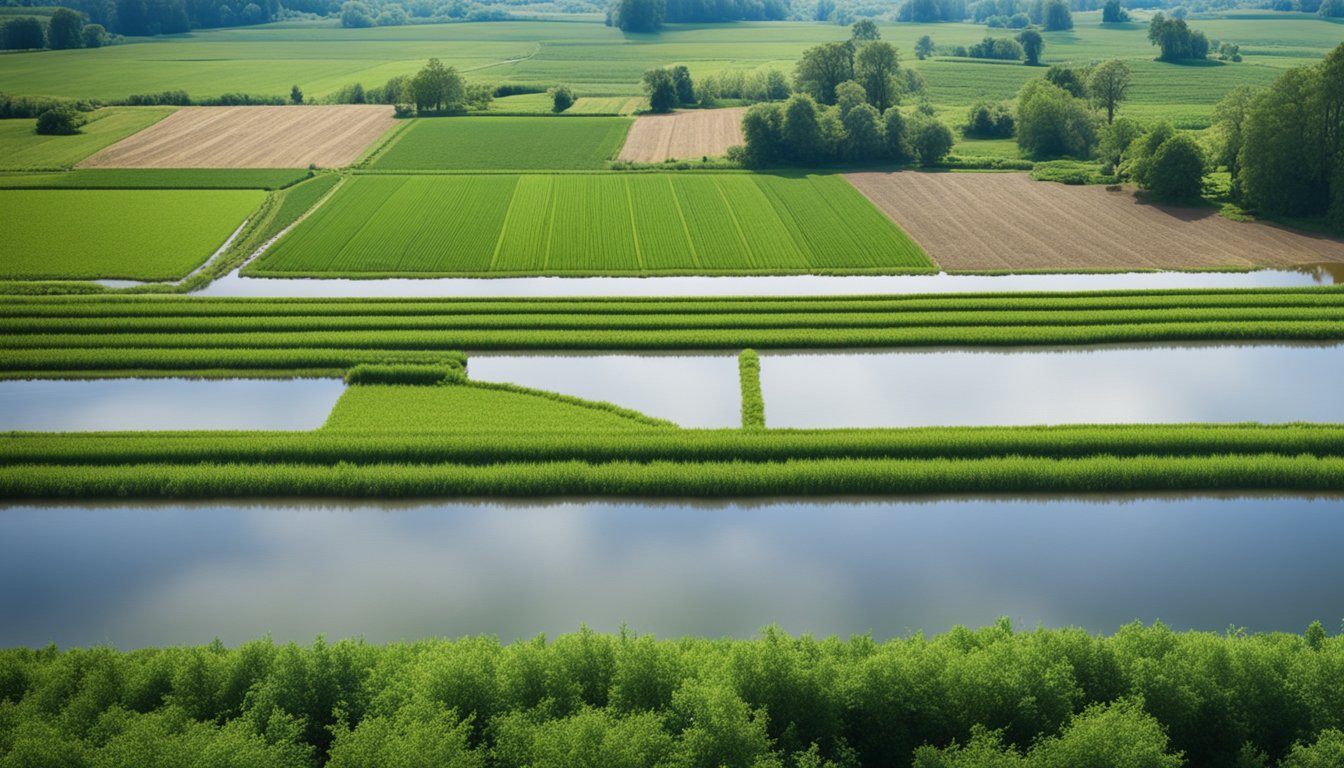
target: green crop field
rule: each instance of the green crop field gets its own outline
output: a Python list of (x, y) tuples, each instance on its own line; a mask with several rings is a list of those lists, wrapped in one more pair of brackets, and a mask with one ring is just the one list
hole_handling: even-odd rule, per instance
[[(0, 170), (47, 170), (68, 168), (103, 148), (147, 127), (174, 111), (173, 107), (142, 107), (134, 108), (118, 107), (101, 109), (92, 113), (79, 134), (64, 136), (37, 135), (34, 131), (36, 121), (32, 119), (18, 119), (0, 120)], [(9, 64), (20, 60), (20, 56), (12, 55), (0, 60), (0, 77), (6, 72)]]
[(392, 275), (638, 274), (931, 271), (932, 266), (920, 248), (838, 175), (703, 175), (605, 174), (598, 175), (358, 176), (248, 270), (259, 275), (373, 276)]
[(308, 177), (308, 171), (295, 169), (161, 169), (157, 168), (131, 169), (92, 168), (50, 173), (0, 173), (0, 189), (42, 188), (47, 189), (261, 189), (272, 190), (288, 187)]
[(518, 431), (541, 431), (622, 430), (647, 428), (656, 425), (655, 420), (607, 405), (504, 385), (496, 386), (471, 383), (434, 386), (362, 385), (349, 387), (334, 408), (324, 429), (352, 431), (362, 434), (382, 432), (399, 434), (440, 432), (458, 435)]
[(601, 169), (621, 148), (631, 121), (623, 118), (586, 117), (499, 117), (420, 118), (395, 138), (389, 147), (373, 159), (370, 167), (376, 170), (573, 170)]
[(117, 278), (160, 281), (181, 278), (210, 256), (261, 202), (265, 193), (256, 191), (140, 190), (0, 190), (0, 210), (5, 211), (6, 231), (0, 242), (0, 278), (23, 279)]

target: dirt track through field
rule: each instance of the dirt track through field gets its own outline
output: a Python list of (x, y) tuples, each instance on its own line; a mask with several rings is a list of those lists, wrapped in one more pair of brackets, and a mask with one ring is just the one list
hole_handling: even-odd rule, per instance
[(279, 106), (197, 107), (181, 109), (161, 121), (93, 155), (77, 166), (83, 168), (304, 168), (312, 164), (322, 167), (341, 167), (356, 161), (364, 149), (395, 124), (391, 105), (334, 105), (330, 106)]
[(847, 178), (910, 235), (946, 270), (1065, 270), (1182, 269), (1283, 266), (1344, 261), (1344, 240), (1292, 230), (1269, 224), (1236, 222), (1223, 218), (1212, 208), (1176, 208), (1142, 203), (1130, 191), (1108, 191), (1102, 186), (1071, 186), (1031, 180), (1025, 173), (848, 173)]
[(741, 124), (745, 108), (726, 108), (681, 111), (660, 115), (645, 115), (638, 117), (629, 132), (618, 159), (632, 162), (655, 163), (670, 159), (694, 159), (724, 155), (730, 146), (743, 143)]

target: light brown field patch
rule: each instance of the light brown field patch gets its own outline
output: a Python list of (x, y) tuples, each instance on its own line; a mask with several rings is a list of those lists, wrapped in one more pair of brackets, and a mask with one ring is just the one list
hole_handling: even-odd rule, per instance
[(77, 167), (140, 168), (272, 168), (339, 167), (355, 162), (365, 148), (394, 125), (393, 108), (385, 105), (327, 105), (317, 106), (187, 107), (86, 159)]
[(1233, 222), (1210, 208), (1177, 208), (1140, 202), (1131, 191), (1111, 191), (1099, 186), (1071, 186), (1031, 180), (1025, 173), (848, 173), (847, 178), (921, 245), (929, 255), (946, 270), (988, 271), (1161, 269), (1168, 270), (1288, 266), (1324, 262), (1344, 262), (1344, 240), (1289, 229), (1265, 223)]
[(745, 108), (724, 108), (680, 111), (661, 115), (643, 115), (637, 118), (617, 159), (632, 162), (657, 163), (669, 159), (697, 159), (703, 157), (724, 155), (730, 146), (744, 143), (741, 126)]

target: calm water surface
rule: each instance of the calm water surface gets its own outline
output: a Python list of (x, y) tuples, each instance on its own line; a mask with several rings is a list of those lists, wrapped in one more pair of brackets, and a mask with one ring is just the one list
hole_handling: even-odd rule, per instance
[(1065, 500), (824, 501), (705, 505), (581, 501), (551, 504), (446, 503), (409, 506), (27, 506), (0, 510), (0, 646), (112, 643), (120, 647), (208, 642), (214, 635), (231, 644), (270, 633), (279, 641), (362, 636), (373, 642), (490, 632), (505, 640), (576, 630), (581, 621), (607, 632), (622, 624), (661, 635), (750, 636), (766, 623), (820, 635), (872, 632), (879, 640), (916, 630), (943, 631), (955, 623), (983, 624), (1008, 614), (1022, 627), (1076, 625), (1109, 633), (1128, 620), (1162, 620), (1177, 628), (1302, 631), (1313, 618), (1336, 623), (1344, 602), (1338, 555), (1344, 538), (1344, 500), (1287, 498), (1147, 499), (1121, 501)]
[(1045, 350), (976, 351), (966, 350), (875, 352), (761, 353), (761, 378), (768, 425), (775, 427), (885, 427), (1060, 424), (1071, 423), (1290, 422), (1295, 421), (1344, 422), (1344, 398), (1338, 397), (1344, 376), (1344, 345), (1187, 345), (1171, 347), (1104, 347)]
[(0, 381), (0, 430), (53, 431), (240, 429), (305, 430), (320, 427), (346, 386), (340, 380), (326, 379), (262, 380), (134, 379)]
[[(596, 277), (588, 278), (538, 277), (474, 279), (460, 278), (343, 280), (339, 279), (245, 278), (234, 272), (206, 286), (194, 295), (233, 297), (479, 297), (668, 296), (848, 295), (996, 291), (1074, 291), (1097, 290), (1308, 286), (1344, 282), (1344, 272), (1339, 265), (1320, 265), (1289, 269), (1237, 273), (1163, 272), (1098, 274), (994, 275), (946, 275), (819, 276), (815, 275), (777, 276)], [(100, 281), (112, 288), (135, 284), (126, 281)]]
[(610, 402), (688, 427), (738, 427), (741, 423), (737, 357), (735, 353), (707, 353), (695, 355), (659, 354), (470, 355), (468, 365), (470, 378), (483, 381), (504, 382), (562, 393), (591, 400)]

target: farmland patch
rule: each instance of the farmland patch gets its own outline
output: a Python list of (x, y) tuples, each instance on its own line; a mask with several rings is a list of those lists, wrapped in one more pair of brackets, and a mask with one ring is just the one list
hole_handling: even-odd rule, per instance
[(708, 175), (601, 175), (357, 176), (246, 272), (266, 276), (507, 275), (530, 274), (584, 275), (599, 274), (749, 274), (829, 272), (919, 272), (932, 268), (921, 249), (838, 175)]
[(180, 279), (211, 255), (261, 202), (265, 192), (248, 190), (0, 190), (0, 209), (6, 212), (6, 235), (0, 239), (0, 277), (14, 279), (81, 279), (108, 278), (149, 280)]
[(1261, 223), (1241, 223), (1222, 218), (1213, 208), (1178, 208), (1142, 203), (1130, 192), (1110, 191), (1098, 186), (1079, 187), (1032, 181), (1024, 174), (934, 174), (904, 172), (849, 174), (848, 179), (921, 244), (933, 259), (947, 270), (1070, 271), (1146, 269), (1194, 269), (1249, 268), (1344, 261), (1344, 241)]
[(153, 126), (111, 146), (80, 163), (80, 168), (274, 168), (339, 167), (353, 163), (368, 146), (395, 124), (391, 107), (378, 105), (341, 105), (337, 106), (280, 106), (202, 107), (182, 109)]
[(52, 170), (70, 167), (92, 154), (141, 130), (166, 117), (175, 110), (171, 107), (152, 107), (148, 108), (104, 108), (90, 114), (80, 133), (72, 135), (40, 135), (35, 132), (36, 119), (14, 119), (0, 120), (0, 170)]
[(578, 170), (603, 168), (619, 149), (630, 124), (629, 119), (606, 117), (500, 117), (421, 118), (409, 127), (369, 165), (375, 170)]
[(723, 156), (730, 146), (744, 143), (741, 126), (745, 108), (688, 110), (659, 115), (644, 115), (637, 118), (629, 133), (618, 159), (633, 162), (656, 163), (671, 159), (693, 159), (708, 156)]

